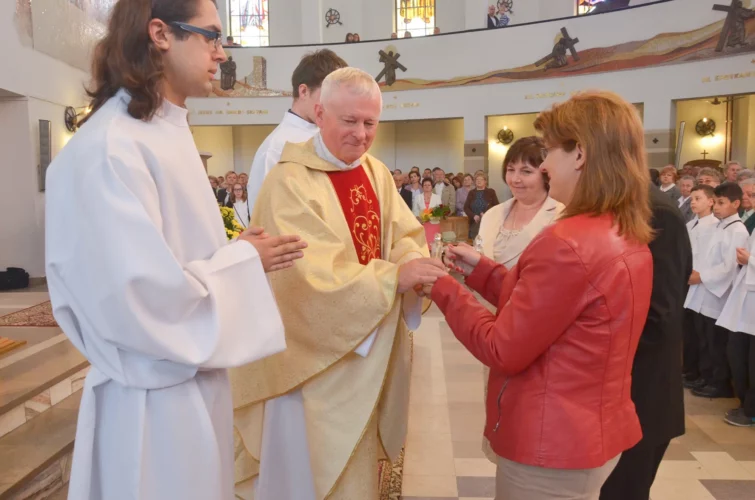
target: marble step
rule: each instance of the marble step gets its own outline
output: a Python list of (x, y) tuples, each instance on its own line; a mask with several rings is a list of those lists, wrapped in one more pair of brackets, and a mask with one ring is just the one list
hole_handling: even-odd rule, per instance
[(86, 360), (66, 338), (61, 341), (1, 368), (0, 369), (0, 437), (3, 436), (48, 410), (81, 388), (89, 365)]
[(81, 389), (41, 414), (0, 438), (0, 480), (0, 500), (8, 500), (22, 498), (47, 498), (45, 492), (54, 493), (68, 482), (70, 471), (70, 456), (73, 450)]

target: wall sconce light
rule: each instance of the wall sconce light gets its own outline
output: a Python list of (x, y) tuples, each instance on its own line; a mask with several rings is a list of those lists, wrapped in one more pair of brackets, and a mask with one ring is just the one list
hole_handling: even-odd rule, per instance
[(706, 117), (705, 117), (696, 123), (695, 129), (697, 134), (701, 136), (713, 136), (716, 129), (715, 121)]
[(71, 106), (65, 107), (64, 118), (65, 125), (68, 131), (72, 132), (76, 132), (78, 128), (79, 124), (91, 111), (91, 107), (89, 106), (82, 108), (77, 109)]
[(497, 137), (499, 143), (506, 145), (510, 144), (514, 139), (514, 135), (512, 131), (506, 126), (504, 126), (503, 129), (499, 130)]

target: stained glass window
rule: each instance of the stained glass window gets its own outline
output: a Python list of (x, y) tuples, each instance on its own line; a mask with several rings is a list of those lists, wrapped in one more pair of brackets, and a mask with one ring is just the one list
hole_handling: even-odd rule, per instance
[(228, 0), (229, 24), (229, 35), (233, 36), (234, 43), (249, 47), (265, 46), (269, 46), (269, 29), (268, 0)]
[(395, 22), (398, 38), (403, 38), (406, 31), (410, 32), (413, 37), (432, 35), (435, 28), (435, 0), (396, 0), (396, 15)]
[(589, 14), (595, 7), (599, 3), (604, 0), (576, 0), (577, 6), (577, 15), (582, 15)]

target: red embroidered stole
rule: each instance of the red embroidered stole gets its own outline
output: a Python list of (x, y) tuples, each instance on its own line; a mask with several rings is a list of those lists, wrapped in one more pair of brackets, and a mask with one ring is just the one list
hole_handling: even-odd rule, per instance
[(361, 165), (353, 169), (327, 173), (334, 187), (351, 234), (352, 238), (360, 263), (365, 265), (373, 259), (381, 259), (381, 225), (379, 201), (369, 179)]

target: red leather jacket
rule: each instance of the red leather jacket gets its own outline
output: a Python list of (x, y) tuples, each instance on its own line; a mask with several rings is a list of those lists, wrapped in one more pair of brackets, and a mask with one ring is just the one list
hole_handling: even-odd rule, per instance
[(525, 250), (516, 267), (509, 271), (487, 258), (482, 259), (465, 283), (499, 308), (494, 316), (452, 277), (444, 277), (433, 286), (432, 299), (439, 306), (454, 334), (477, 359), (491, 368), (486, 406), (485, 434), (497, 455), (522, 464), (559, 469), (579, 469), (599, 467), (640, 441), (642, 433), (630, 393), (633, 360), (649, 309), (652, 280), (652, 258), (647, 246), (633, 243), (618, 235), (611, 215), (598, 217), (576, 216), (559, 221), (542, 231)]

